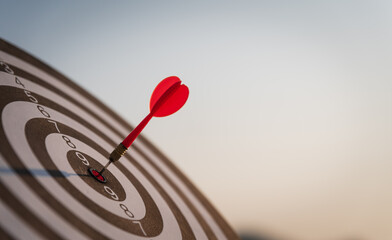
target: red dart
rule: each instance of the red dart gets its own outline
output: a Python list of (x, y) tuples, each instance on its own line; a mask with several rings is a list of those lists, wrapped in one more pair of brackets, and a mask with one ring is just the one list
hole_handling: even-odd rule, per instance
[(160, 82), (154, 90), (151, 96), (150, 103), (150, 112), (139, 124), (114, 150), (109, 157), (109, 161), (100, 172), (100, 174), (108, 167), (110, 163), (119, 160), (122, 155), (124, 155), (127, 150), (152, 118), (153, 117), (164, 117), (172, 114), (178, 111), (186, 102), (188, 98), (189, 94), (189, 90), (187, 86), (182, 84), (180, 79), (176, 76), (172, 76), (164, 79)]

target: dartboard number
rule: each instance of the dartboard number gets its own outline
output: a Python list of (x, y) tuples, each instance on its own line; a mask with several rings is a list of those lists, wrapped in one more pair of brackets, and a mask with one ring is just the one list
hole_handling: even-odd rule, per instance
[(126, 215), (132, 219), (133, 217), (134, 219), (134, 214), (131, 212), (129, 210), (124, 204), (120, 204), (118, 205), (122, 208), (120, 209), (123, 209)]
[(58, 127), (57, 122), (56, 122), (52, 120), (49, 120), (47, 121), (54, 124), (56, 129), (59, 134), (60, 132), (60, 131)]
[(15, 76), (15, 83), (22, 86), (24, 88), (25, 88), (24, 84), (20, 81), (18, 77)]
[(62, 137), (63, 139), (70, 148), (75, 149), (76, 148), (75, 144), (73, 144), (69, 138), (67, 136), (63, 135)]
[(145, 236), (147, 236), (147, 234), (143, 228), (141, 222), (139, 221), (133, 221), (134, 224), (138, 224), (142, 231)]
[(46, 111), (45, 110), (42, 106), (38, 105), (37, 104), (37, 108), (41, 113), (41, 114), (47, 118), (50, 118), (50, 116), (48, 112)]
[(81, 161), (84, 165), (88, 166), (90, 165), (89, 162), (83, 154), (79, 152), (75, 152), (76, 155)]
[(6, 72), (12, 75), (14, 75), (14, 71), (5, 63), (2, 61), (0, 61), (0, 66), (2, 66)]
[(14, 76), (15, 76), (15, 81), (15, 83), (23, 87), (24, 89), (25, 87), (25, 85), (21, 82), (17, 76), (16, 77), (13, 70), (5, 63), (1, 61), (0, 62), (0, 66), (2, 66), (4, 68), (5, 72), (6, 72)]
[[(25, 93), (28, 97), (31, 102), (38, 104), (38, 100), (31, 94), (32, 93), (26, 90), (24, 90)], [(22, 86), (24, 87), (23, 83)]]
[(109, 187), (108, 186), (104, 186), (104, 189), (111, 197), (112, 198), (117, 201), (119, 200), (119, 198), (117, 194)]

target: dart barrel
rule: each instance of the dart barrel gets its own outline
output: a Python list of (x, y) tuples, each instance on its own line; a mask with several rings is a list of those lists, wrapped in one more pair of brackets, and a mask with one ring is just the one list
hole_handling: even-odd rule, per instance
[(110, 161), (114, 162), (119, 160), (125, 153), (127, 150), (127, 149), (121, 142), (113, 151), (110, 155), (109, 157)]

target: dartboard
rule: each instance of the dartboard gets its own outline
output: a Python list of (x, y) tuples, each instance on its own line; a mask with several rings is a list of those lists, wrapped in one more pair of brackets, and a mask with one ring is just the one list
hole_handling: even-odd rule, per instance
[(187, 178), (161, 152), (142, 136), (132, 145), (132, 151), (128, 151), (121, 161), (116, 162), (105, 171), (106, 183), (97, 182), (88, 172), (88, 168), (101, 169), (107, 161), (110, 153), (133, 128), (110, 109), (65, 76), (18, 48), (0, 39), (0, 210), (0, 239), (238, 239), (237, 235), (217, 211)]

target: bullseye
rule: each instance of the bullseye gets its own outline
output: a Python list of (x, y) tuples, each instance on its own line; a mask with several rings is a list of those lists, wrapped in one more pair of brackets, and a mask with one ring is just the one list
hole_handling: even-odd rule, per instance
[(102, 183), (106, 183), (106, 180), (103, 175), (102, 175), (96, 170), (92, 168), (89, 168), (88, 170), (91, 175), (99, 182)]

